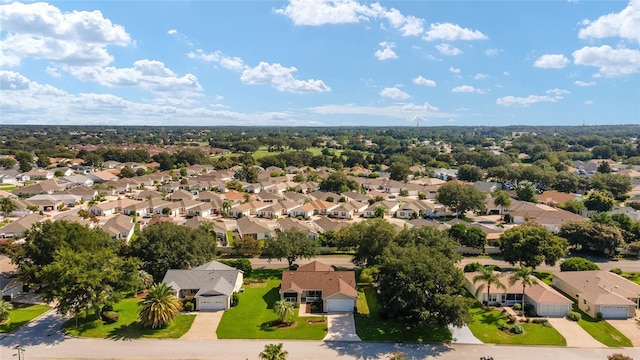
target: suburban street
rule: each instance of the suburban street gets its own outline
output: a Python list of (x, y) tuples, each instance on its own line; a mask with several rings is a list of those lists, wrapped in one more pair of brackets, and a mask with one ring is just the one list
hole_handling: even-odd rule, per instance
[[(16, 345), (22, 346), (25, 350), (20, 359), (38, 360), (51, 359), (236, 359), (257, 359), (265, 344), (281, 342), (276, 340), (223, 340), (197, 341), (164, 339), (166, 340), (118, 340), (80, 339), (63, 336), (58, 329), (64, 319), (53, 312), (50, 312), (15, 333), (0, 340), (0, 360), (17, 359)], [(636, 358), (640, 358), (640, 349), (636, 348), (614, 349), (507, 346), (486, 345), (398, 344), (391, 343), (300, 341), (284, 341), (284, 346), (292, 360), (303, 359), (386, 359), (390, 353), (401, 351), (410, 359), (477, 360), (481, 357), (491, 356), (496, 360), (520, 360), (561, 358), (565, 360), (604, 360), (609, 354), (622, 353)]]

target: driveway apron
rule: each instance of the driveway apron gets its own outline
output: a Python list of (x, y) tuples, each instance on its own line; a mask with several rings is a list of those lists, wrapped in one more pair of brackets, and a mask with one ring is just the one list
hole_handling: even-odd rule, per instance
[(355, 321), (353, 314), (346, 313), (344, 314), (331, 314), (327, 316), (328, 328), (327, 334), (323, 340), (326, 341), (342, 341), (357, 342), (361, 340), (356, 333)]
[(216, 331), (224, 311), (201, 311), (197, 313), (191, 328), (179, 339), (186, 340), (217, 340), (217, 336)]
[(632, 345), (635, 347), (640, 347), (640, 322), (635, 319), (631, 318), (626, 320), (607, 320), (611, 325), (631, 340)]

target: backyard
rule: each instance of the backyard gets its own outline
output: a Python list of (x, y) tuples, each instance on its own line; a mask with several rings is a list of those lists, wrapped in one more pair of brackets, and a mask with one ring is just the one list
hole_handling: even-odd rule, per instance
[(441, 327), (427, 324), (419, 326), (408, 326), (395, 322), (381, 319), (381, 309), (376, 297), (375, 290), (370, 286), (364, 286), (359, 289), (359, 298), (357, 304), (358, 312), (355, 316), (355, 322), (357, 335), (364, 341), (406, 342), (447, 342), (451, 341), (451, 332), (445, 327)]
[(473, 334), (480, 340), (485, 343), (504, 344), (533, 345), (547, 345), (566, 346), (566, 340), (557, 330), (550, 326), (546, 326), (541, 324), (529, 323), (520, 324), (525, 331), (521, 334), (512, 334), (499, 329), (499, 325), (507, 323), (507, 315), (497, 310), (483, 310), (479, 302), (476, 302), (470, 311), (473, 317), (472, 321), (468, 325)]
[(273, 310), (274, 303), (280, 299), (278, 288), (280, 281), (279, 271), (266, 271), (254, 270), (253, 276), (245, 281), (244, 292), (238, 294), (239, 301), (238, 305), (225, 311), (217, 330), (217, 336), (221, 339), (286, 339), (309, 340), (321, 340), (327, 335), (327, 322), (308, 324), (307, 320), (318, 320), (322, 317), (298, 317), (298, 309), (294, 310), (293, 326), (287, 327), (276, 327), (279, 317)]
[(33, 304), (21, 303), (13, 302), (13, 309), (9, 313), (9, 321), (0, 324), (0, 333), (9, 333), (21, 327), (30, 321), (51, 309), (48, 305)]
[(166, 327), (157, 329), (153, 329), (142, 326), (138, 321), (138, 312), (140, 308), (138, 304), (140, 299), (136, 298), (128, 298), (119, 302), (113, 306), (114, 310), (119, 314), (119, 320), (115, 323), (111, 324), (107, 324), (100, 320), (96, 320), (95, 315), (91, 314), (77, 319), (77, 326), (76, 319), (72, 318), (63, 325), (63, 330), (70, 335), (83, 337), (98, 338), (123, 339), (154, 338), (179, 338), (189, 330), (196, 316), (180, 314)]

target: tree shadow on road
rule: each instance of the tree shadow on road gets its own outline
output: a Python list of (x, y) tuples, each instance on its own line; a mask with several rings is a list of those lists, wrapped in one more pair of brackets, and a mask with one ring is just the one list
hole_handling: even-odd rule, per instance
[(353, 342), (325, 341), (325, 346), (335, 351), (342, 356), (350, 356), (357, 359), (361, 359), (365, 360), (386, 358), (390, 354), (400, 352), (404, 354), (407, 359), (424, 359), (430, 357), (436, 357), (453, 350), (449, 346), (442, 344), (405, 344), (374, 342)]

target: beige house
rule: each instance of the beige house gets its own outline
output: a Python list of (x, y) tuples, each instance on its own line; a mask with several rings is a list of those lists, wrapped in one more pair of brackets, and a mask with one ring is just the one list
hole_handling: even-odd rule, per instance
[(577, 301), (578, 307), (593, 318), (597, 318), (600, 313), (604, 319), (626, 319), (635, 316), (635, 311), (640, 305), (640, 286), (618, 275), (607, 271), (597, 270), (595, 271), (561, 272), (553, 274), (553, 285)]

